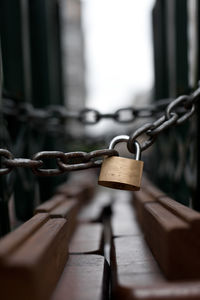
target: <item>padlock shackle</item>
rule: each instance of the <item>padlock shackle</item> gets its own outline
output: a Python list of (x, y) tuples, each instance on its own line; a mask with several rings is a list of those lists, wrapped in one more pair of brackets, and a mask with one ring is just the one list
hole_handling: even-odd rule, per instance
[[(121, 142), (127, 142), (129, 140), (129, 136), (127, 135), (119, 135), (121, 136), (117, 136), (112, 139), (109, 146), (109, 149), (114, 149), (115, 145)], [(141, 147), (138, 141), (136, 140), (134, 140), (134, 143), (136, 151), (136, 155), (135, 159), (138, 160), (142, 159), (141, 158)]]

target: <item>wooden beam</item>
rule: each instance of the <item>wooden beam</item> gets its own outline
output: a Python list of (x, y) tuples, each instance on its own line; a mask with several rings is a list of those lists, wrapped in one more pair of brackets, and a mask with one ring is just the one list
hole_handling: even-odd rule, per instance
[(102, 254), (103, 238), (103, 226), (100, 224), (95, 223), (97, 224), (80, 224), (77, 229), (75, 233), (69, 246), (69, 253), (74, 254)]
[(108, 299), (108, 281), (104, 279), (106, 279), (108, 275), (108, 269), (105, 261), (103, 257), (98, 255), (71, 255), (66, 265), (59, 282), (50, 300), (64, 300), (68, 299), (73, 300), (104, 300)]
[(1, 260), (0, 265), (1, 297), (1, 298), (6, 300), (10, 299), (23, 300), (41, 300), (48, 299), (54, 288), (60, 276), (66, 262), (68, 254), (66, 241), (67, 223), (65, 219), (49, 219), (35, 232), (24, 241), (20, 245), (15, 251), (9, 251), (10, 255), (5, 255), (4, 260)]

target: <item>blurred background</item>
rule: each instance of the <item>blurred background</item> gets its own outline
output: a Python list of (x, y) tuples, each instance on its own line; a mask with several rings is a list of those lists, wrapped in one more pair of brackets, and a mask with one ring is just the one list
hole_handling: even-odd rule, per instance
[(153, 87), (153, 61), (152, 44), (151, 13), (154, 1), (142, 1), (138, 3), (130, 0), (122, 1), (90, 1), (82, 1), (83, 13), (83, 25), (85, 40), (86, 78), (87, 95), (86, 102), (87, 106), (92, 107), (106, 111), (112, 111), (124, 106), (131, 106), (138, 102), (137, 97), (144, 98), (145, 105), (147, 95)]
[[(63, 45), (65, 84), (65, 92), (66, 102), (70, 109), (79, 109), (86, 106), (100, 111), (106, 113), (112, 112), (122, 107), (134, 105), (140, 102), (140, 106), (148, 102), (150, 93), (153, 86), (153, 66), (151, 14), (154, 2), (145, 0), (138, 3), (130, 0), (109, 1), (87, 0), (79, 1), (78, 0), (61, 1), (64, 28), (62, 37)], [(114, 122), (105, 120), (94, 126), (85, 129), (92, 134), (102, 134), (104, 129), (109, 127), (110, 133), (124, 130)]]
[[(15, 157), (30, 158), (35, 152), (47, 150), (57, 150), (65, 152), (78, 151), (87, 152), (108, 147), (110, 141), (114, 136), (122, 134), (131, 134), (142, 124), (153, 121), (163, 114), (166, 103), (182, 94), (188, 94), (197, 87), (199, 76), (199, 13), (200, 7), (198, 0), (144, 0), (140, 1), (124, 0), (0, 0), (0, 88), (1, 92), (0, 107), (0, 146), (11, 151)], [(145, 162), (145, 170), (156, 184), (170, 195), (185, 204), (200, 210), (199, 193), (200, 181), (199, 154), (199, 120), (197, 114), (181, 126), (167, 130), (161, 134), (152, 147), (142, 153), (142, 158)], [(17, 168), (0, 177), (0, 234), (4, 234), (10, 230), (9, 210), (11, 204), (18, 219), (23, 222), (32, 216), (36, 204), (47, 200), (54, 192), (58, 184), (68, 179), (69, 174), (46, 178), (34, 176), (29, 168)], [(45, 168), (56, 168), (56, 160), (46, 160)], [(132, 156), (125, 148), (119, 155)], [(156, 109), (156, 105), (162, 100), (165, 104)], [(1, 156), (1, 160), (5, 162), (5, 157)]]

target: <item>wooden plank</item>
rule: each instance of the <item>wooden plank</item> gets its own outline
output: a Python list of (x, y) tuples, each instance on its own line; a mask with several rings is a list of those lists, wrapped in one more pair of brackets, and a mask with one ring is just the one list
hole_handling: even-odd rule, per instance
[(98, 205), (95, 201), (94, 199), (92, 202), (87, 205), (84, 206), (81, 210), (78, 216), (78, 221), (83, 223), (94, 222), (99, 222), (101, 219), (103, 211), (103, 206)]
[(68, 197), (76, 198), (80, 200), (81, 200), (85, 197), (83, 197), (85, 189), (84, 191), (84, 188), (82, 186), (76, 185), (62, 184), (64, 185), (59, 186), (56, 191), (59, 194), (64, 195)]
[(142, 183), (141, 185), (142, 189), (151, 195), (152, 197), (157, 198), (161, 196), (164, 196), (165, 194), (166, 193), (161, 190), (156, 186), (145, 176), (144, 175), (142, 179)]
[(19, 247), (35, 232), (46, 222), (47, 222), (49, 218), (48, 214), (44, 213), (42, 213), (36, 215), (12, 232), (0, 240), (0, 262), (5, 259), (5, 257), (9, 255)]
[(71, 255), (65, 267), (61, 277), (55, 290), (50, 300), (64, 300), (68, 299), (73, 300), (104, 300), (108, 299), (108, 280), (106, 280), (108, 270), (107, 269), (105, 260), (102, 256), (94, 255)]
[(102, 254), (102, 252), (103, 226), (100, 224), (95, 223), (97, 224), (80, 224), (75, 233), (69, 246), (69, 253), (72, 254), (90, 254), (88, 253), (95, 254)]
[(114, 299), (126, 299), (125, 296), (128, 296), (130, 291), (136, 286), (141, 287), (151, 286), (159, 283), (166, 282), (162, 275), (158, 266), (155, 261), (144, 240), (142, 236), (129, 236), (127, 237), (119, 237), (114, 239), (113, 243), (113, 247), (111, 259), (112, 279), (112, 283)]
[(63, 202), (59, 205), (56, 207), (51, 211), (49, 213), (52, 218), (65, 218), (67, 219), (75, 217), (79, 209), (79, 205), (78, 201), (74, 200), (70, 200)]
[(142, 235), (141, 230), (138, 223), (132, 206), (130, 202), (122, 202), (118, 201), (113, 204), (112, 209), (111, 225), (112, 231), (112, 235), (115, 237), (119, 236), (136, 235)]
[(95, 173), (91, 170), (82, 170), (84, 171), (79, 171), (78, 173), (71, 175), (71, 177), (68, 182), (61, 185), (57, 188), (57, 193), (63, 194), (67, 196), (68, 197), (76, 198), (80, 201), (84, 203), (87, 203), (94, 196), (95, 188), (96, 177)]
[(156, 200), (156, 198), (147, 192), (142, 188), (139, 192), (135, 193), (133, 193), (133, 202), (136, 212), (138, 219), (139, 222), (141, 227), (143, 228), (143, 222), (145, 221), (144, 214), (144, 205), (147, 203), (155, 202)]
[(5, 260), (1, 263), (0, 268), (1, 298), (7, 300), (11, 299), (22, 300), (43, 300), (48, 299), (56, 284), (60, 276), (66, 262), (68, 253), (66, 242), (66, 235), (67, 223), (65, 219), (50, 219), (45, 223), (21, 245), (14, 252), (7, 256)]
[(199, 278), (200, 262), (199, 252), (200, 250), (200, 244), (198, 240), (198, 236), (195, 235), (188, 224), (169, 211), (160, 204), (158, 203), (149, 203), (145, 205), (144, 216), (144, 230), (146, 239), (157, 261), (161, 267), (166, 277), (170, 279)]
[[(171, 282), (166, 279), (161, 272), (159, 267), (143, 238), (142, 235), (134, 235), (136, 236), (114, 237), (111, 255), (112, 292), (113, 298), (117, 300), (127, 299), (132, 300), (184, 300), (200, 299), (200, 281), (185, 281)], [(187, 266), (187, 259), (190, 260), (189, 264), (191, 264), (191, 257), (194, 258), (193, 261), (198, 264), (197, 268), (193, 265), (189, 271), (196, 273), (198, 279), (200, 267), (197, 259), (200, 248), (196, 247), (198, 243), (190, 246), (192, 242), (196, 241), (197, 237), (186, 234), (186, 239), (183, 239), (178, 252), (176, 249), (176, 243), (172, 245), (172, 255), (175, 251), (175, 258), (178, 262), (180, 269), (185, 263)], [(183, 230), (188, 227), (187, 223), (173, 215), (172, 213), (161, 206), (157, 201), (153, 203), (148, 203), (143, 207), (153, 206), (152, 212), (157, 220), (159, 218), (160, 227), (165, 227), (164, 235), (165, 237), (175, 231), (174, 224)], [(160, 250), (163, 244), (171, 240), (163, 238), (161, 241), (157, 243), (157, 248)], [(151, 233), (155, 231), (155, 227), (147, 221), (146, 225)], [(155, 240), (159, 241), (160, 237), (159, 236), (160, 232), (157, 230), (155, 233)], [(169, 254), (168, 248), (166, 249), (167, 256)], [(180, 262), (178, 255), (182, 257)], [(177, 237), (177, 243), (179, 243), (179, 239)], [(193, 247), (194, 252), (190, 252)], [(184, 258), (181, 252), (183, 252), (185, 256)], [(186, 272), (182, 268), (181, 272)], [(179, 234), (181, 235), (180, 229)]]
[(67, 200), (67, 197), (65, 195), (61, 195), (60, 194), (53, 196), (53, 197), (40, 205), (36, 208), (35, 213), (45, 212), (49, 212), (53, 210), (55, 208), (62, 203)]
[(52, 218), (63, 218), (67, 219), (68, 224), (67, 229), (67, 241), (69, 241), (75, 229), (77, 222), (77, 216), (79, 212), (80, 208), (80, 203), (75, 197), (75, 199), (67, 197), (66, 195), (59, 194), (37, 207), (36, 209), (36, 213), (40, 213), (42, 211), (48, 212), (49, 216)]
[[(189, 228), (188, 224), (173, 214), (158, 203), (154, 202), (155, 203), (149, 203), (145, 205), (145, 217), (149, 215), (153, 217), (160, 226), (162, 226), (166, 232), (170, 232), (179, 229), (184, 229), (184, 230)], [(147, 215), (146, 213), (147, 211), (148, 213)]]
[(67, 218), (67, 219), (75, 217), (79, 210), (80, 206), (79, 201), (78, 203), (77, 199), (67, 198), (65, 196), (57, 195), (51, 199), (47, 201), (41, 205), (36, 208), (36, 213), (45, 212), (49, 213), (49, 216), (52, 218)]
[(127, 299), (132, 300), (130, 299), (139, 300), (199, 300), (200, 298), (200, 281), (196, 281), (192, 282), (187, 282), (169, 283), (157, 285), (151, 287), (147, 287), (137, 288), (133, 290), (129, 298)]
[(102, 189), (98, 189), (98, 191), (92, 201), (85, 205), (80, 212), (79, 216), (78, 217), (78, 221), (81, 222), (85, 223), (92, 222), (97, 222), (101, 221), (102, 215), (105, 207), (111, 206), (114, 197), (110, 196), (112, 195), (106, 191)]
[(150, 196), (154, 197), (155, 199), (157, 198), (165, 195), (165, 193), (156, 187), (152, 184), (150, 184), (142, 188), (146, 191), (146, 192), (150, 194)]
[(68, 242), (71, 238), (71, 237), (73, 234), (77, 224), (77, 216), (80, 209), (80, 202), (74, 199), (70, 198), (72, 200), (68, 200), (64, 202), (63, 202), (54, 209), (53, 210), (49, 212), (50, 217), (53, 218), (65, 218), (67, 221), (68, 226), (67, 227), (67, 240)]
[(164, 196), (158, 198), (159, 203), (160, 203), (166, 208), (174, 214), (182, 219), (187, 222), (191, 227), (194, 230), (199, 234), (200, 232), (200, 213), (168, 197), (164, 197)]

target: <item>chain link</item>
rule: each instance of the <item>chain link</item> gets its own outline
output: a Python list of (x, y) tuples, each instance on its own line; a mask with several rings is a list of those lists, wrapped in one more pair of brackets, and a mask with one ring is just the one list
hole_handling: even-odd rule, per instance
[[(15, 168), (21, 167), (26, 168), (30, 168), (35, 175), (40, 176), (55, 176), (63, 174), (70, 171), (80, 170), (97, 167), (101, 166), (102, 162), (104, 156), (118, 156), (118, 152), (113, 149), (106, 149), (96, 150), (88, 153), (86, 152), (72, 152), (66, 153), (58, 151), (44, 151), (38, 152), (33, 155), (32, 159), (20, 158), (14, 158), (13, 154), (9, 151), (5, 149), (0, 149), (1, 166), (0, 171), (0, 175), (4, 175), (9, 173)], [(55, 160), (56, 167), (50, 169), (45, 167), (45, 160)]]
[[(0, 149), (0, 157), (3, 158), (11, 160), (13, 160), (13, 156), (12, 153), (5, 149)], [(0, 168), (0, 175), (4, 175), (9, 173), (13, 168), (12, 166), (9, 166), (5, 168), (3, 167)]]
[(89, 108), (84, 109), (76, 112), (74, 111), (68, 111), (64, 106), (54, 105), (47, 106), (45, 109), (34, 108), (31, 104), (26, 102), (18, 103), (14, 100), (7, 98), (3, 98), (3, 102), (2, 111), (4, 115), (9, 116), (13, 116), (17, 118), (21, 121), (27, 122), (31, 122), (36, 125), (42, 122), (46, 124), (53, 119), (57, 119), (58, 124), (66, 121), (72, 119), (76, 120), (85, 125), (93, 125), (98, 123), (103, 119), (111, 119), (117, 122), (122, 124), (126, 124), (134, 122), (137, 118), (150, 118), (157, 115), (161, 113), (163, 109), (170, 101), (170, 99), (163, 99), (158, 101), (153, 105), (148, 106), (140, 108), (132, 107), (127, 107), (121, 108), (117, 110), (113, 113), (102, 113), (97, 110)]
[[(178, 125), (183, 123), (184, 122), (194, 114), (195, 110), (195, 104), (191, 102), (190, 101), (190, 97), (184, 95), (179, 97), (169, 104), (166, 109), (166, 115), (167, 119), (170, 119), (170, 115), (172, 114), (172, 110), (176, 108), (181, 105), (185, 107), (186, 111), (182, 116), (178, 117), (177, 121), (176, 119), (176, 124)], [(188, 101), (190, 102), (190, 106), (187, 105)], [(176, 114), (176, 111), (175, 112)]]
[(135, 153), (134, 140), (142, 138), (145, 134), (147, 137), (147, 139), (141, 142), (141, 151), (143, 151), (150, 147), (155, 141), (158, 135), (168, 128), (172, 126), (176, 126), (181, 124), (190, 118), (194, 114), (196, 109), (196, 105), (200, 99), (200, 86), (190, 95), (183, 95), (173, 100), (167, 105), (165, 109), (164, 114), (155, 121), (151, 123), (147, 123), (138, 128), (134, 133), (130, 135), (129, 140), (127, 143), (127, 148), (131, 153)]
[[(136, 117), (151, 117), (155, 114), (159, 114), (158, 119), (151, 123), (149, 122), (143, 125), (136, 130), (128, 137), (127, 144), (127, 148), (131, 153), (135, 153), (135, 142), (146, 136), (146, 139), (139, 143), (142, 151), (143, 151), (150, 147), (155, 141), (158, 135), (168, 128), (182, 124), (193, 115), (196, 109), (196, 105), (200, 97), (200, 87), (190, 95), (183, 95), (169, 102), (169, 99), (161, 100), (154, 106), (150, 106), (149, 108), (137, 109), (130, 107), (126, 108), (122, 108), (111, 114), (104, 114), (92, 109), (85, 109), (78, 113), (69, 113), (66, 109), (59, 106), (52, 106), (46, 111), (38, 109), (35, 109), (29, 104), (17, 107), (13, 106), (13, 102), (8, 101), (7, 106), (3, 105), (4, 113), (10, 115), (18, 115), (20, 110), (20, 116), (23, 120), (36, 119), (38, 120), (43, 119), (47, 120), (53, 117), (63, 120), (67, 117), (76, 118), (84, 124), (95, 124), (103, 118), (111, 118), (121, 123), (133, 122)], [(86, 152), (72, 152), (66, 153), (58, 151), (45, 151), (37, 152), (31, 159), (23, 158), (14, 158), (14, 155), (9, 151), (5, 149), (0, 149), (0, 158), (1, 162), (0, 169), (0, 175), (4, 175), (9, 173), (15, 168), (21, 167), (26, 168), (30, 168), (35, 175), (42, 176), (54, 176), (63, 174), (70, 171), (80, 170), (97, 167), (101, 165), (103, 156), (118, 156), (118, 152), (114, 149), (108, 149), (96, 150), (88, 153)], [(55, 168), (50, 169), (45, 167), (45, 160), (54, 160)], [(165, 106), (164, 114), (160, 116), (160, 110)], [(124, 113), (129, 115), (127, 119), (123, 116)]]

